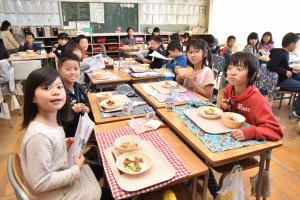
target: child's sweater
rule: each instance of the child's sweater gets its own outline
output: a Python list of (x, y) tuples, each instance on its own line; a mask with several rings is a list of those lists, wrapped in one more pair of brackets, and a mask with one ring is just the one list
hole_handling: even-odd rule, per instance
[(241, 114), (246, 117), (246, 122), (252, 125), (248, 128), (242, 128), (246, 140), (254, 139), (257, 140), (264, 140), (262, 139), (271, 140), (278, 140), (282, 138), (283, 134), (280, 126), (278, 122), (275, 118), (273, 114), (270, 106), (265, 99), (256, 88), (252, 86), (248, 86), (245, 92), (237, 97), (234, 93), (234, 88), (231, 84), (225, 88), (224, 95), (223, 99), (229, 99), (231, 103), (231, 111)]

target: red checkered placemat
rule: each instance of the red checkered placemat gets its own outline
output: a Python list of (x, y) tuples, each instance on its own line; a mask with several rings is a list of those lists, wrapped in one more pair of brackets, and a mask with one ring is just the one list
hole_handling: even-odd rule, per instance
[(189, 175), (189, 171), (182, 161), (171, 148), (164, 140), (156, 131), (151, 131), (138, 136), (142, 138), (143, 140), (147, 140), (151, 142), (159, 152), (163, 154), (169, 162), (174, 168), (176, 172), (175, 176), (171, 179), (167, 181), (145, 188), (134, 192), (128, 192), (121, 189), (118, 185), (115, 179), (107, 161), (104, 155), (105, 150), (113, 145), (115, 139), (124, 135), (136, 135), (134, 131), (131, 128), (127, 127), (111, 131), (107, 131), (96, 133), (96, 137), (98, 144), (103, 163), (104, 168), (107, 178), (109, 184), (114, 198), (117, 199), (122, 199), (131, 197), (137, 195), (152, 191), (160, 188), (174, 181)]

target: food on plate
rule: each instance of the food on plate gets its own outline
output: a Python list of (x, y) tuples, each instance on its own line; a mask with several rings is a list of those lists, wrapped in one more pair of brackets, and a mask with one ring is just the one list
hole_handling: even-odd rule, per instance
[(123, 162), (124, 166), (126, 171), (131, 172), (140, 172), (142, 170), (142, 166), (141, 168), (140, 163), (144, 163), (143, 159), (135, 156), (134, 159), (135, 160), (128, 159), (130, 158), (125, 158), (125, 160)]
[(216, 107), (210, 106), (203, 106), (199, 108), (198, 109), (199, 113), (202, 117), (210, 119), (215, 119), (219, 117), (220, 117), (223, 112), (222, 110)]
[(162, 83), (162, 87), (164, 87), (169, 88), (177, 85), (177, 83), (173, 81), (163, 81)]
[(120, 137), (115, 140), (114, 145), (116, 148), (122, 152), (131, 152), (137, 150), (141, 141), (142, 140), (138, 137), (134, 135), (125, 135)]
[(125, 150), (128, 149), (136, 148), (138, 145), (138, 144), (127, 142), (125, 142), (123, 143), (118, 147)]
[(224, 124), (226, 127), (235, 129), (236, 128), (240, 128), (242, 125), (244, 121), (245, 123), (245, 118), (244, 116), (237, 113), (229, 112), (224, 112), (222, 116), (222, 120)]
[(100, 102), (100, 105), (106, 109), (114, 109), (118, 107), (119, 105), (120, 107), (120, 103), (117, 99), (109, 98), (110, 99), (106, 99)]

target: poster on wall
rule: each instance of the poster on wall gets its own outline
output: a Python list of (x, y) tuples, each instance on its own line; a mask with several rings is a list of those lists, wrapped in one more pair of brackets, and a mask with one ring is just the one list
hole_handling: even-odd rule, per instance
[(104, 16), (104, 3), (90, 3), (90, 21), (96, 23), (105, 23)]

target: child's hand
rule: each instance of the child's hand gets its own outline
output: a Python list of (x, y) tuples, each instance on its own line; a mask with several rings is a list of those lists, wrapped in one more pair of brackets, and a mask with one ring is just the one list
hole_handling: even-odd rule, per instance
[(245, 140), (245, 137), (243, 131), (240, 129), (236, 129), (238, 130), (233, 130), (235, 131), (231, 132), (231, 136), (236, 139), (236, 140), (241, 141)]
[(57, 48), (58, 46), (57, 42), (56, 44), (53, 45), (53, 48)]
[(72, 107), (73, 111), (77, 113), (82, 112), (85, 106), (83, 103), (76, 103), (78, 104), (74, 104)]
[(85, 106), (84, 107), (82, 111), (82, 112), (87, 113), (91, 112), (90, 111), (89, 107)]
[(80, 170), (84, 164), (85, 159), (83, 155), (80, 155), (79, 159), (77, 156), (74, 156), (74, 162), (79, 168)]
[(292, 72), (290, 71), (286, 71), (286, 75), (289, 79), (292, 75)]
[(221, 108), (225, 111), (229, 111), (230, 110), (230, 106), (229, 101), (231, 100), (227, 99), (223, 99), (222, 101)]

